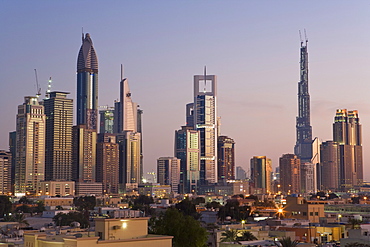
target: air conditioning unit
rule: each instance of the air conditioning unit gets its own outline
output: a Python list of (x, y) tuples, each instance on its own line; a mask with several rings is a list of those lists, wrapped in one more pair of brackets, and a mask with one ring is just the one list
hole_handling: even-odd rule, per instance
[(114, 228), (112, 229), (116, 230), (121, 229), (121, 226), (117, 225), (116, 225), (112, 227)]

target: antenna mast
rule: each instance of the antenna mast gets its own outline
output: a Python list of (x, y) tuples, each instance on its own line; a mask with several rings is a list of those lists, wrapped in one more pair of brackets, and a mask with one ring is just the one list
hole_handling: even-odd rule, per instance
[(306, 45), (307, 47), (308, 40), (306, 32), (306, 29), (304, 29), (304, 32)]
[(41, 89), (38, 82), (37, 70), (35, 69), (34, 68), (35, 73), (36, 85), (37, 92), (36, 96), (38, 99), (41, 94)]
[(303, 41), (301, 33), (301, 30), (299, 30), (300, 41), (301, 43), (301, 48), (303, 45)]
[(207, 84), (206, 75), (206, 65), (204, 68), (204, 93), (206, 93), (206, 82)]
[(48, 81), (48, 86), (46, 91), (45, 98), (48, 99), (50, 98), (51, 87), (52, 83), (52, 78), (50, 77)]

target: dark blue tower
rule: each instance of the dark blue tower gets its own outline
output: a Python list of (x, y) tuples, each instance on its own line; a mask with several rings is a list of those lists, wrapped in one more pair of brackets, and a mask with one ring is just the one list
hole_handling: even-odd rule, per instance
[(88, 129), (93, 129), (97, 130), (98, 104), (98, 61), (96, 53), (91, 39), (89, 33), (86, 33), (85, 38), (82, 33), (82, 45), (79, 52), (77, 62), (77, 125), (84, 124), (86, 125)]

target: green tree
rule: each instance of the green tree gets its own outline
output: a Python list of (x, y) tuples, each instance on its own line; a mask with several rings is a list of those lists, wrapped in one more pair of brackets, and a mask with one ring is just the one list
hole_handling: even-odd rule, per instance
[(215, 208), (213, 209), (217, 208), (220, 208), (221, 206), (222, 205), (218, 202), (214, 201), (210, 202), (209, 202), (204, 206), (207, 208)]
[(198, 205), (201, 203), (205, 203), (205, 198), (203, 197), (198, 197), (193, 200), (193, 204)]
[(21, 204), (23, 205), (18, 206), (15, 211), (18, 212), (26, 213), (30, 213), (32, 212), (32, 208), (29, 206), (25, 204)]
[(76, 206), (78, 211), (82, 211), (93, 210), (96, 205), (96, 200), (95, 196), (80, 196), (82, 197), (78, 197), (74, 198), (73, 202), (75, 206)]
[(243, 219), (247, 219), (250, 216), (251, 210), (249, 206), (239, 206), (239, 201), (235, 199), (229, 199), (231, 200), (227, 200), (227, 202), (225, 206), (221, 207), (220, 208), (218, 212), (218, 217), (221, 221), (225, 220), (227, 216), (229, 216), (233, 219), (239, 221)]
[(42, 201), (37, 201), (37, 205), (34, 210), (35, 213), (43, 213), (41, 212), (45, 211), (45, 209), (44, 202)]
[(275, 241), (275, 245), (283, 247), (295, 247), (297, 246), (299, 242), (296, 240), (293, 241), (290, 237), (284, 237), (280, 239), (279, 239), (277, 243)]
[(25, 215), (22, 213), (16, 213), (14, 214), (5, 216), (3, 220), (3, 221), (8, 222), (17, 222), (21, 224), (24, 224), (28, 226), (30, 224), (25, 219)]
[(238, 241), (238, 237), (239, 231), (234, 229), (229, 229), (231, 230), (227, 230), (221, 234), (221, 242), (230, 242), (240, 244), (239, 239)]
[(146, 216), (147, 215), (151, 215), (155, 212), (154, 211), (150, 206), (150, 204), (154, 203), (154, 201), (152, 197), (143, 195), (139, 195), (139, 197), (133, 200), (133, 204), (131, 206), (132, 209), (136, 210), (140, 210), (144, 212)]
[(361, 223), (362, 225), (363, 221), (358, 219), (349, 219), (348, 221), (348, 225), (349, 224), (351, 229), (358, 229), (362, 228), (360, 226)]
[(149, 222), (150, 224), (149, 228), (152, 233), (162, 235), (167, 235), (174, 236), (173, 241), (173, 247), (202, 247), (206, 246), (207, 237), (208, 233), (207, 233), (206, 229), (202, 228), (199, 221), (195, 220), (193, 217), (185, 215), (181, 213), (175, 208), (168, 208), (165, 213), (156, 218), (153, 217)]
[(175, 205), (176, 208), (185, 215), (191, 216), (195, 219), (199, 219), (200, 218), (200, 214), (197, 213), (195, 204), (187, 198), (186, 198), (179, 203)]
[(11, 212), (12, 208), (12, 204), (10, 200), (10, 197), (5, 195), (0, 195), (0, 218), (1, 218), (7, 215)]
[(82, 229), (83, 228), (87, 228), (89, 227), (89, 223), (88, 219), (86, 219), (85, 215), (81, 212), (69, 212), (68, 214), (60, 213), (53, 217), (53, 222), (54, 222), (56, 226), (71, 226), (73, 222), (79, 222)]
[(31, 201), (25, 196), (24, 196), (20, 198), (19, 201), (20, 204), (31, 204)]
[(239, 237), (238, 238), (239, 241), (249, 241), (258, 240), (257, 237), (256, 237), (249, 231), (243, 231), (241, 236)]

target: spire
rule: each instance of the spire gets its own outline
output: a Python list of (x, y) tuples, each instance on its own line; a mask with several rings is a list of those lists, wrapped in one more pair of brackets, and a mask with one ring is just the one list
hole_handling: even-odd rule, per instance
[(96, 53), (89, 33), (86, 33), (85, 38), (83, 38), (81, 47), (79, 53), (77, 63), (77, 72), (90, 71), (97, 73), (98, 71), (98, 61)]

